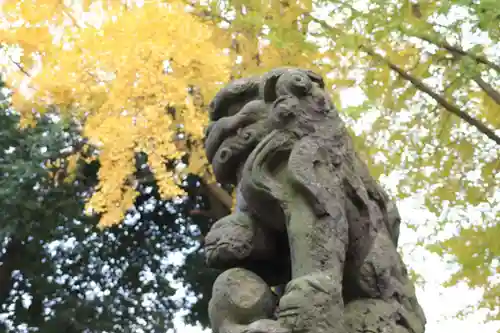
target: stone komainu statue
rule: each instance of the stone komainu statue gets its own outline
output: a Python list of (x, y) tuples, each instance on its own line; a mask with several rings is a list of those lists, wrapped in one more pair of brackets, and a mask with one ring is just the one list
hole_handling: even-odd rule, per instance
[[(209, 266), (226, 270), (216, 279), (209, 307), (210, 320), (214, 333), (283, 333), (348, 332), (423, 333), (425, 325), (425, 316), (417, 301), (414, 289), (397, 249), (400, 219), (397, 209), (380, 186), (370, 175), (365, 164), (358, 158), (346, 128), (325, 90), (322, 78), (311, 71), (280, 67), (263, 75), (231, 82), (217, 94), (211, 104), (211, 121), (206, 134), (205, 151), (219, 182), (236, 185), (237, 203), (235, 211), (215, 223), (206, 238), (206, 261)], [(285, 286), (281, 293), (273, 293), (271, 286)]]

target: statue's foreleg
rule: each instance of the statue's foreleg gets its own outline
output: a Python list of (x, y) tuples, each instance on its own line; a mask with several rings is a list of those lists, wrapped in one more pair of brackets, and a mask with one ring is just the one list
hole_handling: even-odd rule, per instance
[[(348, 241), (348, 224), (342, 204), (335, 194), (327, 191), (327, 187), (322, 184), (325, 180), (321, 175), (331, 171), (323, 170), (326, 166), (321, 160), (314, 164), (315, 169), (307, 168), (313, 163), (300, 163), (300, 159), (308, 159), (311, 155), (291, 153), (289, 166), (296, 180), (283, 179), (286, 196), (285, 205), (292, 271), (292, 280), (287, 286), (284, 294), (279, 303), (279, 320), (286, 326), (291, 328), (293, 332), (310, 333), (331, 332), (340, 333), (345, 332), (343, 317), (344, 307), (342, 295), (342, 283), (345, 259)], [(309, 151), (314, 151), (313, 146), (308, 146)], [(308, 178), (301, 181), (301, 174)], [(329, 177), (336, 178), (331, 173)], [(290, 171), (286, 170), (288, 177)]]
[(291, 212), (289, 223), (289, 232), (292, 267), (292, 280), (286, 287), (284, 294), (279, 303), (279, 319), (285, 327), (290, 327), (294, 332), (309, 333), (331, 332), (340, 333), (344, 332), (343, 316), (344, 308), (342, 293), (342, 280), (345, 252), (344, 230), (346, 223), (342, 215), (335, 218), (328, 216), (317, 218), (310, 210), (294, 201), (294, 212)]

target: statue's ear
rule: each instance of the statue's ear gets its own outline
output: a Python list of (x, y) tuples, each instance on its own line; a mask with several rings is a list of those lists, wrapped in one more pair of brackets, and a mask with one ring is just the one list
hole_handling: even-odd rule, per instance
[(278, 80), (280, 76), (292, 68), (278, 68), (268, 72), (262, 76), (260, 88), (260, 95), (266, 103), (270, 103), (276, 100), (277, 98), (276, 85)]
[(324, 88), (324, 82), (321, 76), (310, 70), (288, 67), (283, 67), (272, 70), (262, 76), (260, 88), (259, 92), (261, 97), (267, 103), (271, 103), (277, 99), (276, 85), (278, 80), (281, 75), (290, 70), (301, 71), (305, 73), (311, 80), (312, 82), (316, 82), (320, 87), (320, 88)]
[(251, 100), (258, 98), (260, 77), (251, 77), (232, 81), (218, 92), (211, 102), (209, 108), (209, 113), (211, 121), (215, 121), (223, 117), (230, 116), (238, 112), (241, 107)]

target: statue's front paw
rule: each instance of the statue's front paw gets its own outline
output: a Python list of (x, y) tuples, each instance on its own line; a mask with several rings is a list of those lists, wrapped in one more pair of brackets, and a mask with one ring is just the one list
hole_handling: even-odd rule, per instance
[(214, 224), (205, 238), (205, 244), (206, 262), (210, 267), (223, 269), (241, 266), (243, 262), (257, 260), (268, 260), (275, 257), (276, 251), (276, 241), (253, 220), (246, 214), (242, 212), (236, 212), (221, 219)]
[(259, 324), (254, 324), (254, 322), (272, 318), (276, 308), (277, 300), (270, 288), (258, 275), (251, 271), (240, 268), (234, 268), (221, 273), (214, 282), (212, 293), (212, 297), (209, 303), (208, 311), (211, 327), (214, 333), (242, 333), (254, 327), (256, 329), (247, 332), (258, 332)]
[(205, 252), (207, 265), (216, 268), (224, 268), (237, 263), (239, 261), (243, 260), (249, 256), (252, 250), (252, 243), (253, 231), (251, 226), (246, 217), (242, 214), (236, 213), (227, 216), (217, 221), (213, 226), (205, 238)]
[(291, 330), (281, 325), (278, 321), (267, 319), (261, 319), (263, 320), (258, 320), (250, 324), (242, 333), (291, 333)]

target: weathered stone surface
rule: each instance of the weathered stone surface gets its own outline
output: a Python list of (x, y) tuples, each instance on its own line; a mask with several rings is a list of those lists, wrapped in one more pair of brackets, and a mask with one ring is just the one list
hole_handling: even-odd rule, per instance
[[(207, 265), (227, 269), (216, 281), (210, 306), (210, 315), (213, 332), (221, 332), (304, 332), (383, 332), (424, 333), (425, 318), (397, 249), (400, 219), (396, 206), (369, 173), (365, 165), (357, 156), (346, 128), (326, 91), (321, 77), (310, 71), (292, 68), (279, 68), (257, 78), (242, 79), (231, 83), (219, 92), (211, 104), (211, 123), (207, 129), (206, 152), (218, 181), (237, 185), (237, 206), (235, 212), (217, 222), (206, 238)], [(272, 295), (269, 286), (286, 285), (282, 295)]]

